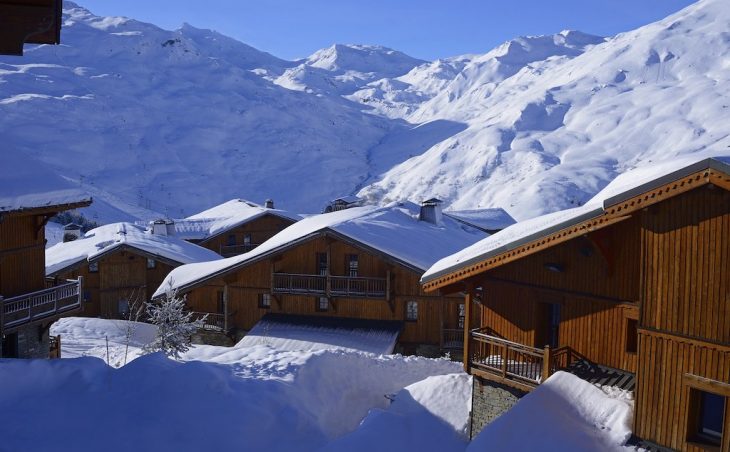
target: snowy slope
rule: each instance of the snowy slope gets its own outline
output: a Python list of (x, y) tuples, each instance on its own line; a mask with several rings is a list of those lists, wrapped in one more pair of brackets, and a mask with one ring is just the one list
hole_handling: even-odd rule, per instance
[[(575, 51), (560, 54), (550, 49), (542, 55), (558, 55), (529, 62), (522, 48), (512, 42), (482, 57), (475, 58), (441, 92), (408, 117), (411, 121), (446, 119), (466, 124), (467, 128), (386, 173), (380, 181), (358, 193), (376, 200), (393, 200), (408, 196), (413, 199), (434, 195), (451, 203), (451, 208), (502, 207), (519, 220), (584, 203), (615, 176), (644, 162), (664, 160), (706, 149), (725, 150), (730, 144), (730, 124), (726, 120), (730, 107), (730, 41), (726, 32), (730, 21), (730, 4), (721, 0), (703, 0), (661, 21), (614, 37), (601, 44), (583, 34), (563, 33), (566, 42), (576, 38)], [(495, 69), (496, 61), (505, 56), (510, 63)]]
[[(147, 216), (146, 211), (130, 212), (129, 205), (179, 218), (235, 197), (275, 198), (281, 207), (296, 211), (316, 210), (328, 200), (353, 190), (369, 171), (368, 152), (396, 124), (361, 112), (358, 105), (337, 95), (315, 96), (275, 85), (265, 74), (280, 74), (296, 63), (281, 60), (211, 31), (186, 26), (170, 32), (149, 24), (118, 17), (101, 18), (67, 1), (64, 11), (63, 45), (28, 48), (24, 57), (0, 57), (0, 130), (6, 147), (3, 152), (28, 153), (79, 184), (98, 188), (122, 200), (120, 208), (133, 217)], [(281, 180), (301, 180), (306, 178), (311, 184), (284, 184)], [(44, 119), (28, 123), (28, 117)]]

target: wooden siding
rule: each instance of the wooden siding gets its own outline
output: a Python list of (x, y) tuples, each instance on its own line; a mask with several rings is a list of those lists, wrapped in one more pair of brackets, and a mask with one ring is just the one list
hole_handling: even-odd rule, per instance
[(237, 245), (244, 245), (244, 235), (251, 234), (251, 244), (260, 244), (267, 240), (277, 233), (294, 223), (295, 221), (272, 215), (264, 215), (242, 225), (198, 243), (198, 245), (209, 249), (217, 253), (221, 252), (222, 247), (229, 245), (228, 241), (230, 235), (235, 236)]
[[(640, 330), (639, 353), (641, 361), (637, 374), (636, 405), (634, 433), (642, 438), (674, 449), (686, 451), (703, 451), (709, 449), (701, 448), (687, 441), (690, 387), (683, 377), (687, 374), (708, 378), (720, 382), (730, 382), (730, 347), (719, 348), (709, 344), (701, 345), (696, 342), (663, 336), (653, 332)], [(724, 430), (725, 447), (721, 450), (727, 452), (730, 432), (730, 416), (726, 407)]]
[(42, 225), (43, 217), (32, 215), (13, 215), (4, 217), (0, 223), (0, 295), (6, 298), (43, 289), (45, 285), (45, 237)]
[(142, 302), (148, 301), (167, 275), (175, 267), (157, 260), (154, 269), (147, 269), (147, 257), (129, 249), (125, 249), (107, 255), (98, 261), (98, 272), (89, 272), (89, 263), (85, 262), (68, 271), (58, 275), (58, 279), (75, 279), (79, 276), (84, 277), (84, 293), (85, 303), (82, 315), (88, 317), (118, 318), (118, 302), (122, 299), (138, 299)]
[[(234, 273), (210, 282), (204, 286), (192, 289), (188, 294), (187, 302), (192, 311), (218, 312), (218, 292), (222, 293), (227, 284), (228, 307), (233, 326), (244, 331), (250, 330), (260, 318), (268, 312), (307, 315), (345, 317), (384, 320), (404, 320), (404, 328), (400, 340), (405, 343), (422, 344), (439, 344), (442, 324), (445, 328), (456, 328), (458, 321), (458, 305), (464, 302), (458, 295), (450, 298), (426, 294), (419, 284), (420, 274), (404, 267), (387, 262), (381, 258), (355, 246), (332, 238), (316, 237), (268, 260), (255, 263), (241, 269)], [(348, 276), (347, 255), (358, 254), (358, 277), (385, 278), (391, 276), (391, 301), (380, 299), (332, 297), (329, 310), (323, 312), (316, 309), (317, 297), (302, 295), (273, 295), (270, 309), (258, 308), (258, 301), (261, 294), (271, 292), (272, 271), (284, 273), (318, 274), (316, 254), (329, 252), (330, 258), (330, 275)], [(407, 301), (418, 301), (418, 321), (405, 321)]]
[(558, 347), (567, 346), (586, 358), (600, 364), (633, 372), (636, 368), (636, 353), (626, 352), (627, 329), (627, 318), (638, 318), (638, 306), (604, 301), (549, 290), (537, 289), (504, 282), (486, 281), (483, 286), (484, 290), (483, 303), (476, 310), (481, 312), (481, 326), (488, 326), (494, 335), (515, 342), (539, 348), (543, 347), (545, 343), (539, 343), (540, 331), (550, 326), (540, 309), (543, 303), (556, 304), (560, 306), (560, 320), (558, 336)]

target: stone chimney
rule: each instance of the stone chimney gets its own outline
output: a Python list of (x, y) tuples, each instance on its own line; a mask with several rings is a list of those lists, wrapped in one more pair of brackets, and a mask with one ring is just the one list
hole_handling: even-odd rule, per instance
[(270, 209), (274, 209), (274, 201), (271, 199), (266, 199), (265, 204), (265, 208)]
[(436, 198), (431, 198), (421, 203), (420, 213), (419, 216), (419, 220), (427, 222), (439, 226), (443, 225), (443, 221), (441, 207), (442, 201)]
[(81, 226), (75, 223), (71, 223), (64, 226), (63, 242), (69, 242), (77, 240), (81, 237)]
[(168, 235), (167, 221), (163, 219), (158, 219), (151, 222), (151, 226), (152, 234), (157, 235), (164, 236)]

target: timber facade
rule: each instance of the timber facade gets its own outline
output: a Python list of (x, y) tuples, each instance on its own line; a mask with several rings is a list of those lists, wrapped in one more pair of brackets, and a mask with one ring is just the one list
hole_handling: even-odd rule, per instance
[(51, 324), (61, 316), (74, 314), (80, 310), (82, 305), (82, 277), (71, 280), (60, 280), (55, 284), (48, 284), (45, 277), (45, 225), (50, 217), (61, 211), (89, 205), (91, 201), (82, 201), (77, 203), (0, 212), (0, 333), (2, 340), (0, 347), (0, 357), (9, 358), (47, 358), (49, 354), (49, 339), (48, 330)]
[(186, 290), (188, 304), (191, 310), (211, 314), (209, 321), (213, 319), (228, 332), (234, 330), (240, 335), (245, 334), (267, 313), (273, 313), (401, 321), (403, 326), (399, 341), (401, 349), (404, 353), (436, 354), (450, 346), (460, 348), (462, 344), (463, 300), (457, 296), (443, 296), (424, 293), (418, 281), (424, 271), (405, 266), (384, 254), (336, 234), (322, 232), (280, 252), (270, 254), (245, 266)]
[(467, 305), (465, 367), (480, 384), (504, 385), (528, 392), (557, 370), (567, 370), (596, 383), (617, 385), (635, 392), (634, 434), (643, 440), (672, 449), (687, 451), (714, 450), (730, 452), (730, 174), (710, 166), (639, 192), (633, 192), (605, 206), (603, 214), (547, 234), (502, 253), (496, 253), (425, 282), (430, 290), (440, 287), (443, 293), (463, 289)]
[(85, 317), (98, 317), (112, 319), (129, 318), (131, 304), (140, 306), (151, 299), (152, 294), (172, 269), (182, 264), (130, 247), (119, 247), (95, 260), (89, 261), (85, 259), (81, 262), (60, 271), (50, 276), (56, 281), (71, 279), (83, 278), (84, 282), (83, 296), (85, 303), (81, 315)]
[(242, 254), (252, 250), (276, 234), (295, 222), (294, 220), (277, 215), (267, 214), (258, 217), (232, 228), (221, 232), (202, 240), (188, 240), (191, 242), (211, 250), (219, 254), (224, 257), (229, 257)]

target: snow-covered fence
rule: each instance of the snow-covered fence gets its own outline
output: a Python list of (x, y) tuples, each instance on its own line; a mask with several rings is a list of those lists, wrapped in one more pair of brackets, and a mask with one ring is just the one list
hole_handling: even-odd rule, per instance
[(27, 323), (56, 315), (69, 310), (80, 308), (81, 304), (82, 284), (82, 277), (60, 285), (31, 293), (2, 300), (2, 306), (1, 313), (3, 330)]

